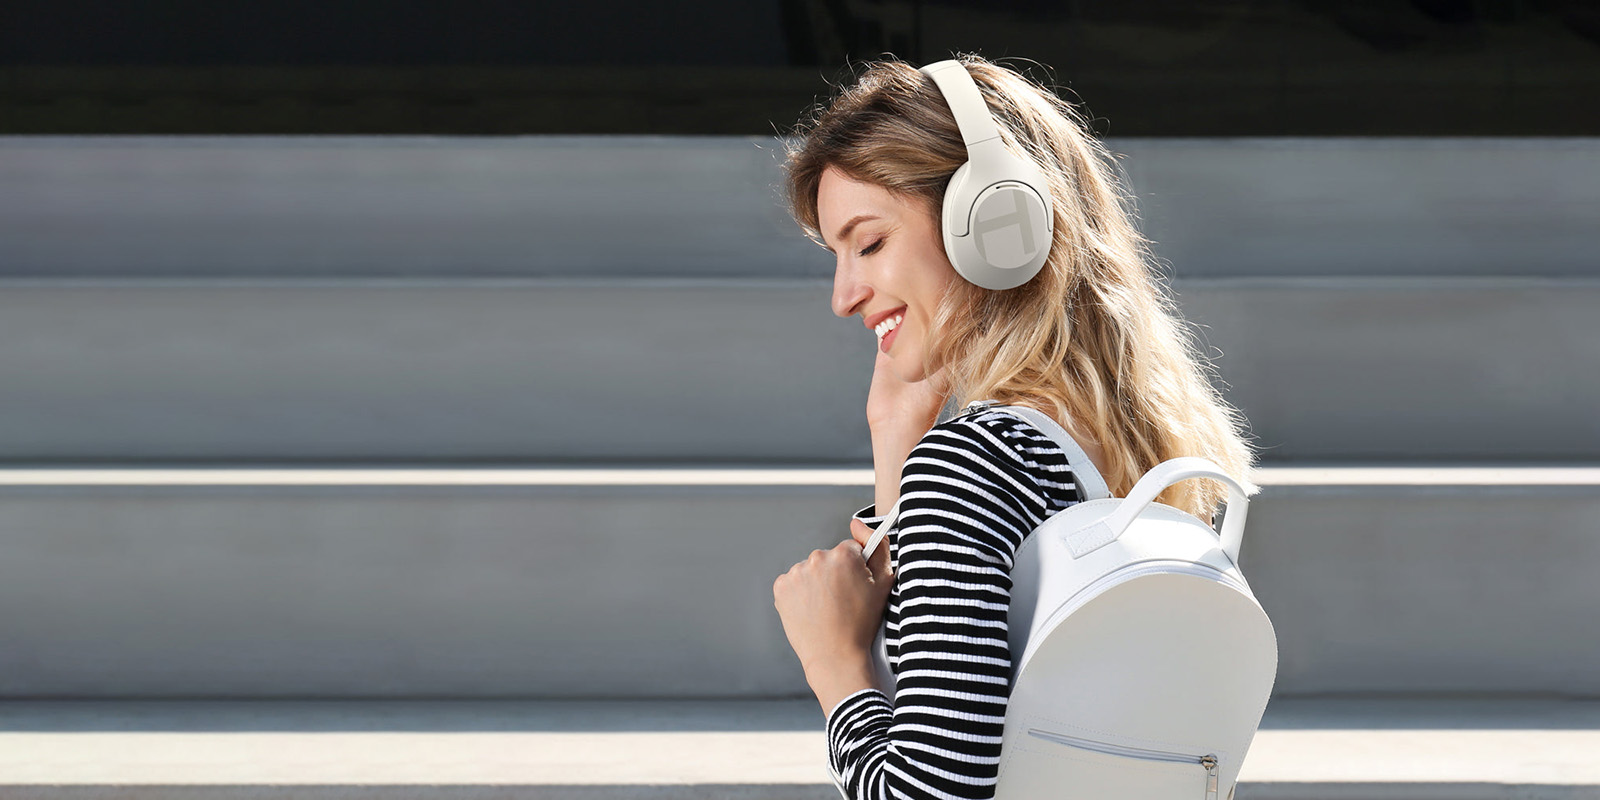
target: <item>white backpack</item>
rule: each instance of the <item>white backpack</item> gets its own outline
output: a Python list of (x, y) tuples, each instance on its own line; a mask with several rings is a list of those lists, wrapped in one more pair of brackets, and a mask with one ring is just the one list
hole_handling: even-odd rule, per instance
[[(1013, 665), (995, 800), (1136, 798), (1140, 800), (1218, 800), (1229, 797), (1275, 682), (1278, 656), (1274, 629), (1237, 566), (1248, 502), (1244, 489), (1208, 459), (1186, 456), (1162, 462), (1142, 477), (1125, 498), (1113, 498), (1084, 450), (1056, 422), (1035, 409), (981, 402), (970, 404), (1021, 416), (1060, 444), (1078, 481), (1081, 502), (1055, 513), (1025, 538), (1014, 558), (1008, 628)], [(1198, 476), (1223, 481), (1230, 491), (1220, 535), (1208, 523), (1154, 499), (1170, 485)], [(893, 687), (881, 628), (874, 651), (880, 686)], [(893, 527), (900, 509), (897, 501), (867, 544), (868, 553)]]

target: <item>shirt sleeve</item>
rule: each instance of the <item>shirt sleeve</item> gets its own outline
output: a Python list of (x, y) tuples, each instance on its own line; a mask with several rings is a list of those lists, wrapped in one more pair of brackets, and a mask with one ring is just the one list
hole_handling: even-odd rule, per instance
[(862, 521), (875, 531), (879, 525), (885, 518), (887, 514), (876, 514), (875, 502), (855, 512), (851, 517)]
[[(893, 703), (877, 689), (863, 689), (838, 702), (826, 721), (830, 768), (841, 791), (852, 800), (899, 798), (992, 798), (997, 778), (1011, 663), (1007, 625), (1012, 559), (1024, 536), (1055, 510), (1024, 459), (1025, 446), (1039, 440), (1018, 435), (1012, 422), (978, 422), (969, 418), (946, 421), (930, 430), (912, 451), (901, 474), (901, 517), (895, 537), (898, 663)], [(874, 527), (883, 520), (870, 505), (852, 515)]]

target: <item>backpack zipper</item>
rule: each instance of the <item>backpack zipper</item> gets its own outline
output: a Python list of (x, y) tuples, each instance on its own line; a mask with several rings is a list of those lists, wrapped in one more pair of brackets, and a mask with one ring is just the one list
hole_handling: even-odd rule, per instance
[(1192, 754), (1132, 747), (1066, 735), (1031, 727), (1027, 732), (1031, 736), (1049, 741), (1079, 748), (1113, 755), (1150, 760), (1199, 764), (1206, 769), (1206, 800), (1217, 800), (1219, 759), (1214, 753), (1202, 754)]

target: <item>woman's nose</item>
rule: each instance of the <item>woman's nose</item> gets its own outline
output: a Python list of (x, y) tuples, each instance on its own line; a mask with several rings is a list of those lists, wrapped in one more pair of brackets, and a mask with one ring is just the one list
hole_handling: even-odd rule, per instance
[(833, 312), (840, 317), (849, 317), (870, 295), (870, 289), (862, 282), (854, 269), (840, 264), (835, 273), (832, 300)]

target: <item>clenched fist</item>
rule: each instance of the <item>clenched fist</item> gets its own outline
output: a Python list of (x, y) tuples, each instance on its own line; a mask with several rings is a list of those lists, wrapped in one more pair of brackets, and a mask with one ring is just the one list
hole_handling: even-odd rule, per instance
[(863, 557), (863, 544), (874, 531), (858, 519), (851, 519), (852, 537), (827, 550), (816, 550), (778, 577), (773, 585), (774, 601), (790, 645), (809, 674), (823, 664), (854, 663), (868, 659), (894, 578), (886, 542), (880, 542), (869, 564)]

